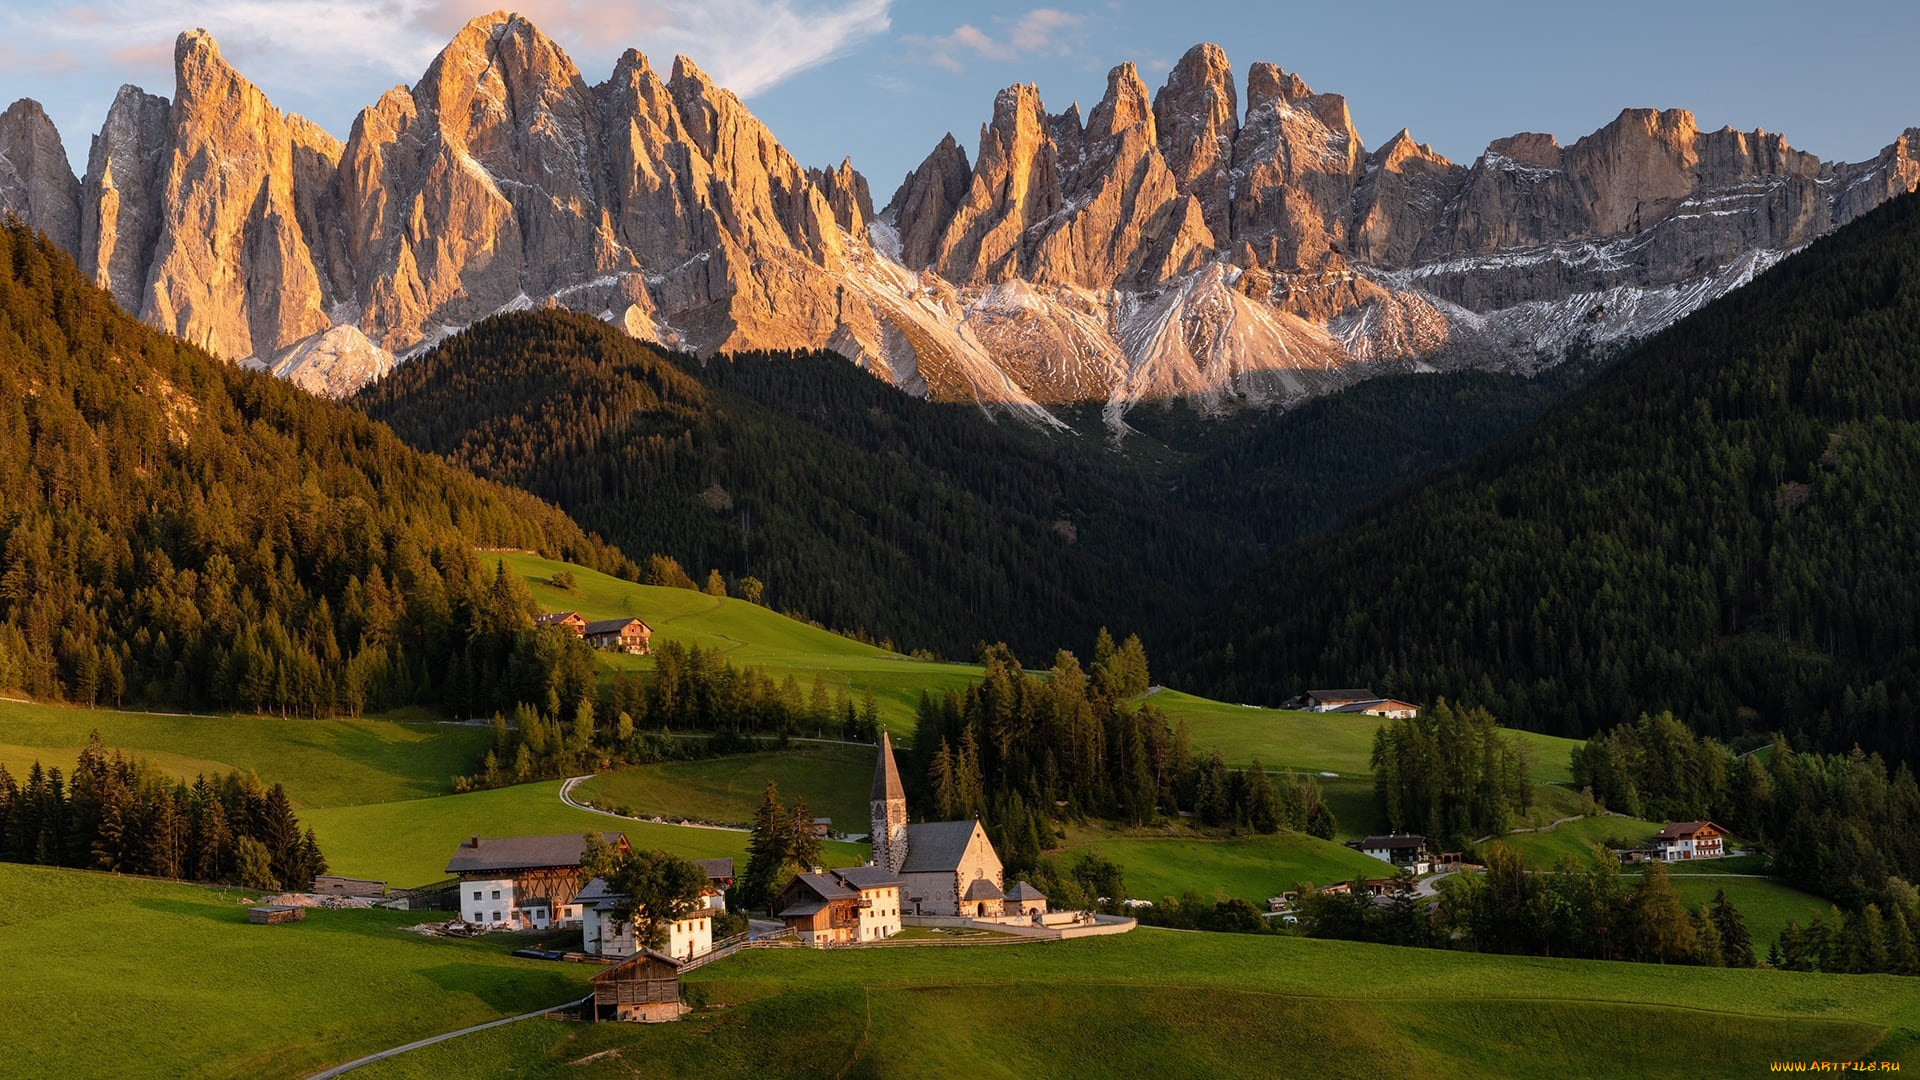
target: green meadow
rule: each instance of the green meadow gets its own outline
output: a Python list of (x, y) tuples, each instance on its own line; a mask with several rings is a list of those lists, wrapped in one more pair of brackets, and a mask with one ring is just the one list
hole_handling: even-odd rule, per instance
[(298, 808), (369, 803), (436, 796), (451, 792), (451, 776), (472, 770), (489, 737), (487, 730), (441, 723), (399, 723), (386, 720), (285, 718), (274, 716), (182, 716), (0, 701), (0, 761), (19, 779), (35, 759), (69, 772), (92, 731), (99, 730), (105, 745), (148, 760), (181, 779), (233, 770), (252, 771), (268, 782), (282, 782)]
[(0, 864), (0, 998), (8, 1023), (0, 1075), (86, 1077), (291, 1077), (431, 1034), (568, 1001), (585, 994), (586, 966), (512, 959), (503, 938), (458, 943), (402, 931), (429, 917), (418, 912), (309, 910), (306, 921), (276, 926), (249, 925), (243, 901), (254, 894), (65, 870)]
[(823, 953), (804, 949), (754, 951), (702, 969), (686, 979), (687, 997), (700, 1008), (676, 1025), (591, 1025), (528, 1021), (410, 1053), (367, 1069), (369, 1080), (508, 1072), (525, 1077), (876, 1077), (934, 1075), (998, 1077), (1428, 1076), (1441, 1078), (1607, 1076), (1749, 1077), (1776, 1060), (1899, 1059), (1914, 1053), (1920, 1021), (1920, 984), (1888, 976), (1823, 976), (1489, 956), (1302, 939), (1196, 934), (1143, 928), (1123, 937), (989, 948), (897, 948)]
[(844, 833), (867, 833), (870, 819), (869, 792), (877, 751), (871, 746), (794, 743), (789, 749), (717, 758), (632, 767), (601, 774), (575, 787), (576, 800), (639, 816), (680, 816), (707, 822), (749, 825), (768, 781), (775, 782), (783, 805), (791, 806), (796, 798), (803, 798), (815, 817), (832, 817), (834, 830)]
[[(393, 886), (410, 887), (445, 879), (445, 866), (458, 844), (474, 835), (497, 836), (579, 833), (590, 831), (623, 832), (636, 847), (667, 850), (689, 858), (745, 857), (747, 833), (630, 821), (569, 807), (559, 800), (561, 781), (553, 780), (431, 799), (316, 809), (303, 812), (300, 819), (313, 827), (333, 873), (386, 881)], [(828, 857), (837, 865), (856, 865), (868, 859), (868, 848), (858, 844), (828, 843)]]
[[(1229, 765), (1245, 766), (1256, 758), (1268, 769), (1329, 771), (1347, 775), (1370, 775), (1372, 740), (1383, 719), (1369, 716), (1272, 709), (1214, 701), (1173, 690), (1160, 690), (1143, 699), (1166, 714), (1171, 724), (1187, 721), (1195, 748), (1220, 748)], [(1534, 780), (1545, 783), (1571, 782), (1570, 755), (1579, 741), (1527, 732), (1513, 732), (1531, 752)]]
[[(873, 690), (884, 725), (910, 743), (922, 691), (936, 694), (963, 689), (980, 678), (981, 669), (974, 665), (918, 660), (848, 639), (742, 600), (721, 598), (683, 589), (639, 585), (567, 563), (521, 554), (488, 552), (481, 557), (500, 560), (526, 581), (542, 611), (578, 611), (588, 619), (638, 616), (653, 629), (653, 640), (722, 651), (737, 667), (760, 667), (777, 680), (790, 673), (807, 693), (817, 673), (833, 693), (844, 688), (857, 707), (867, 687)], [(600, 658), (604, 671), (652, 671), (654, 658), (605, 653)], [(576, 580), (570, 591), (550, 585), (554, 573), (569, 570)]]
[(1564, 856), (1570, 855), (1584, 861), (1594, 845), (1613, 840), (1627, 841), (1637, 846), (1651, 839), (1662, 827), (1661, 823), (1617, 816), (1596, 816), (1571, 821), (1545, 831), (1517, 833), (1502, 837), (1500, 841), (1521, 854), (1529, 865), (1537, 869), (1549, 868)]
[(1303, 881), (1321, 885), (1364, 877), (1390, 876), (1391, 865), (1339, 844), (1296, 833), (1217, 838), (1196, 835), (1176, 825), (1159, 831), (1086, 829), (1071, 830), (1056, 857), (1066, 861), (1081, 851), (1095, 852), (1123, 866), (1128, 897), (1155, 901), (1193, 889), (1204, 897), (1244, 898), (1260, 906), (1269, 898)]

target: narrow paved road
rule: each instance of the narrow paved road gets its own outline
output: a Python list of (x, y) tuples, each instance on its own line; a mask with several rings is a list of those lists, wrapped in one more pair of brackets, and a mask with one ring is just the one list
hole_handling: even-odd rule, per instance
[(487, 1029), (542, 1016), (552, 1011), (573, 1007), (591, 1000), (589, 995), (580, 999), (519, 1015), (489, 1022), (420, 1040), (363, 1057), (312, 1075), (308, 1080), (326, 1080), (375, 1062), (382, 1060), (416, 1049)]
[(580, 782), (591, 779), (594, 773), (565, 779), (560, 789), (560, 799), (568, 806), (578, 810), (622, 820), (673, 825), (679, 827), (695, 828), (742, 833), (751, 832), (748, 828), (715, 825), (618, 814), (584, 804), (574, 799), (572, 793), (573, 787)]

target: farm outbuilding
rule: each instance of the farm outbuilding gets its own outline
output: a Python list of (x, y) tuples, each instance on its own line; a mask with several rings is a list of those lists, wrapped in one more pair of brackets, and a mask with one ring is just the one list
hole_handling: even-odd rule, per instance
[(688, 1009), (679, 1001), (678, 974), (680, 961), (650, 950), (642, 950), (627, 960), (592, 975), (593, 993), (591, 1019), (598, 1021), (660, 1022), (676, 1020)]
[(284, 905), (266, 905), (250, 908), (248, 916), (249, 923), (271, 925), (304, 920), (306, 916), (305, 907)]

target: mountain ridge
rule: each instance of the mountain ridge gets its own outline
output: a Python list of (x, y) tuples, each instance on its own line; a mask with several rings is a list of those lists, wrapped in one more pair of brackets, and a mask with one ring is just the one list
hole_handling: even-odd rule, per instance
[(1496, 140), (1471, 166), (1452, 163), (1403, 131), (1369, 152), (1340, 94), (1318, 93), (1275, 64), (1251, 64), (1242, 100), (1223, 49), (1194, 46), (1152, 93), (1131, 63), (1115, 66), (1095, 107), (1050, 115), (1031, 84), (1001, 91), (972, 158), (949, 133), (879, 211), (854, 164), (803, 168), (736, 97), (680, 56), (665, 81), (632, 49), (595, 85), (524, 16), (500, 12), (468, 22), (412, 87), (397, 87), (361, 112), (345, 142), (271, 105), (200, 30), (180, 35), (172, 101), (124, 86), (91, 148), (85, 177), (72, 177), (46, 114), (27, 100), (0, 115), (0, 201), (53, 235), (129, 312), (210, 349), (340, 397), (457, 329), (500, 311), (553, 303), (594, 314), (644, 341), (704, 355), (741, 350), (832, 349), (910, 394), (1008, 407), (1045, 421), (1044, 405), (1102, 401), (1117, 429), (1138, 402), (1189, 397), (1210, 409), (1294, 403), (1376, 373), (1468, 366), (1527, 371), (1555, 362), (1573, 345), (1606, 345), (1655, 331), (1920, 179), (1913, 129), (1866, 163), (1824, 163), (1763, 132), (1702, 132), (1684, 110), (1632, 110), (1568, 147), (1537, 133)]

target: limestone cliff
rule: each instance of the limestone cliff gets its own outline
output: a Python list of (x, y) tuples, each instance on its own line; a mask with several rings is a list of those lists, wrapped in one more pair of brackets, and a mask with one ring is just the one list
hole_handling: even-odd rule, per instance
[(201, 30), (180, 35), (172, 99), (122, 87), (76, 181), (52, 124), (30, 100), (0, 113), (0, 203), (44, 228), (128, 309), (175, 333), (328, 394), (343, 394), (453, 331), (497, 311), (557, 303), (590, 312), (648, 340), (702, 354), (741, 349), (829, 348), (909, 392), (1014, 407), (1045, 423), (1045, 403), (1103, 401), (1116, 424), (1138, 402), (1187, 395), (1213, 407), (1289, 403), (1378, 372), (1470, 363), (1524, 369), (1556, 361), (1570, 346), (1648, 334), (1754, 276), (1785, 254), (1920, 183), (1920, 130), (1909, 130), (1869, 162), (1824, 163), (1763, 132), (1701, 131), (1688, 112), (1633, 109), (1568, 146), (1540, 133), (1495, 140), (1470, 166), (1450, 162), (1403, 131), (1369, 152), (1341, 94), (1321, 93), (1273, 63), (1252, 64), (1243, 88), (1218, 45), (1193, 46), (1153, 92), (1130, 63), (1112, 68), (1098, 104), (1050, 114), (1031, 84), (1001, 91), (972, 151), (948, 134), (878, 210), (854, 163), (804, 168), (733, 94), (679, 56), (666, 78), (630, 49), (597, 85), (525, 17), (497, 12), (465, 25), (412, 86), (394, 88), (358, 115), (344, 143), (272, 105)]

